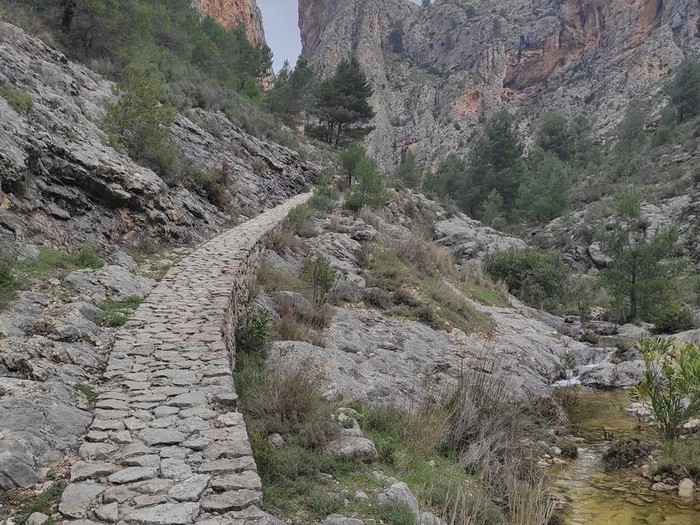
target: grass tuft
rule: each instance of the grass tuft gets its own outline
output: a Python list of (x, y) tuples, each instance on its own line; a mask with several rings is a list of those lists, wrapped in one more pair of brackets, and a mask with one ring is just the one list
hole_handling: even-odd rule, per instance
[(123, 301), (118, 301), (108, 300), (102, 304), (99, 316), (98, 321), (101, 326), (114, 327), (119, 327), (124, 325), (133, 311), (143, 302), (143, 298), (136, 296), (132, 296)]

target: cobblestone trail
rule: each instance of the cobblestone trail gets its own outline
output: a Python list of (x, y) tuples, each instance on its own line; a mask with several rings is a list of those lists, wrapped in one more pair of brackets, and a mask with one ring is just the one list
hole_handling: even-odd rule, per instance
[(234, 332), (238, 313), (247, 301), (249, 289), (255, 278), (266, 236), (285, 218), (291, 209), (309, 199), (309, 194), (298, 196), (273, 209), (210, 240), (178, 264), (166, 276), (118, 334), (97, 400), (93, 424), (79, 450), (80, 459), (72, 465), (70, 483), (64, 492), (58, 509), (70, 524), (108, 523), (174, 525), (202, 523), (209, 525), (264, 523), (276, 521), (257, 509), (263, 495), (242, 416), (236, 409), (236, 396), (231, 372), (235, 349)]

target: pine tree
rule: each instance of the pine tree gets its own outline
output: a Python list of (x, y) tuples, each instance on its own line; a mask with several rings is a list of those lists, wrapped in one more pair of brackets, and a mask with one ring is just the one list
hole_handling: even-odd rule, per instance
[(267, 93), (266, 100), (267, 107), (287, 124), (293, 126), (297, 125), (300, 115), (308, 109), (313, 79), (313, 72), (306, 59), (300, 56), (294, 68), (292, 68), (287, 60), (277, 75), (273, 88)]
[(679, 121), (683, 122), (697, 115), (700, 111), (700, 64), (688, 58), (686, 58), (681, 64), (677, 71), (671, 86), (671, 101), (676, 107)]
[(520, 187), (517, 202), (518, 214), (525, 218), (540, 221), (549, 221), (559, 216), (565, 211), (568, 204), (569, 193), (571, 182), (571, 175), (570, 168), (553, 152), (534, 151), (531, 155), (530, 167), (526, 172), (523, 182)]
[(504, 202), (504, 208), (507, 212), (514, 209), (519, 187), (523, 176), (523, 165), (522, 158), (523, 150), (516, 132), (513, 119), (506, 110), (502, 110), (493, 117), (487, 124), (483, 133), (477, 140), (472, 153), (468, 179), (469, 179), (468, 191), (462, 193), (458, 199), (464, 210), (473, 215), (478, 215), (481, 205), (490, 192), (495, 189), (502, 197)]
[(316, 91), (315, 102), (312, 111), (322, 124), (322, 128), (317, 134), (328, 143), (338, 147), (343, 137), (359, 139), (372, 129), (362, 125), (367, 123), (376, 115), (368, 101), (374, 93), (357, 59), (354, 58), (340, 62), (334, 75), (321, 82)]
[(653, 319), (657, 310), (669, 302), (669, 294), (672, 283), (674, 265), (666, 263), (678, 238), (677, 230), (673, 227), (661, 229), (655, 232), (648, 231), (648, 226), (641, 217), (641, 196), (637, 193), (629, 193), (620, 198), (617, 204), (617, 219), (613, 229), (603, 236), (603, 246), (607, 255), (611, 256), (615, 262), (601, 274), (602, 282), (614, 297), (621, 319), (625, 321)]
[(402, 160), (395, 172), (393, 178), (397, 184), (402, 185), (407, 188), (415, 188), (418, 186), (420, 178), (420, 171), (417, 165), (415, 154), (411, 151), (408, 151)]
[(560, 160), (567, 161), (572, 159), (576, 151), (576, 138), (573, 134), (570, 128), (569, 123), (564, 116), (555, 112), (548, 114), (539, 130), (536, 142), (539, 147), (546, 152), (551, 152), (557, 155)]

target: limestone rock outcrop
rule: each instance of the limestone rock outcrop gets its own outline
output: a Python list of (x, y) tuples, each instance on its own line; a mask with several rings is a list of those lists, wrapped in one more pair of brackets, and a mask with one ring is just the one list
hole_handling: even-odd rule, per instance
[(373, 101), (377, 113), (374, 131), (368, 139), (371, 153), (387, 167), (395, 165), (405, 151), (411, 150), (429, 166), (454, 151), (465, 150), (478, 123), (506, 104), (514, 111), (521, 109), (534, 117), (553, 108), (570, 115), (582, 114), (590, 118), (598, 134), (603, 137), (621, 119), (630, 98), (641, 95), (659, 102), (663, 97), (663, 85), (686, 54), (697, 54), (699, 46), (696, 36), (700, 10), (692, 0), (570, 0), (459, 2), (438, 0), (424, 9), (409, 0), (370, 2), (359, 0), (301, 0), (299, 6), (303, 53), (323, 76), (329, 73), (344, 58), (356, 53), (375, 90)]
[[(86, 243), (102, 246), (113, 244), (137, 245), (146, 237), (179, 244), (196, 242), (219, 230), (230, 218), (202, 194), (177, 184), (168, 184), (151, 170), (136, 163), (125, 154), (113, 148), (99, 126), (105, 112), (105, 105), (114, 97), (112, 83), (85, 67), (68, 60), (64, 55), (13, 25), (0, 22), (0, 82), (7, 82), (33, 101), (28, 110), (17, 109), (0, 96), (0, 248), (18, 253), (28, 244), (46, 245), (58, 249), (75, 249)], [(171, 138), (180, 151), (203, 172), (222, 174), (223, 188), (240, 219), (253, 216), (303, 190), (318, 169), (300, 158), (298, 153), (280, 145), (253, 137), (237, 126), (223, 113), (192, 110), (186, 115), (179, 115), (171, 127)]]
[(241, 24), (245, 27), (248, 38), (252, 43), (263, 43), (265, 40), (261, 12), (255, 0), (197, 0), (193, 3), (204, 15), (213, 17), (223, 26), (229, 30)]

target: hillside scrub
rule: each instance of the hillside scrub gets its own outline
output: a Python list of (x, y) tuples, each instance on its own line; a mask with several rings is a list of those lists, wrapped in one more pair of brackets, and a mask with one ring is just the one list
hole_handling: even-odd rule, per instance
[(484, 267), (486, 271), (494, 280), (505, 282), (510, 292), (520, 299), (534, 306), (540, 307), (558, 305), (564, 295), (564, 286), (570, 271), (564, 262), (557, 255), (530, 248), (500, 252), (490, 256), (486, 259)]
[(92, 2), (88, 0), (76, 0), (68, 2), (55, 2), (47, 0), (34, 0), (30, 2), (11, 2), (4, 8), (7, 16), (18, 21), (31, 20), (35, 28), (38, 24), (62, 45), (69, 56), (91, 64), (98, 72), (117, 80), (122, 79), (128, 65), (136, 59), (155, 67), (167, 81), (163, 92), (167, 100), (180, 109), (192, 107), (221, 108), (229, 98), (240, 95), (255, 98), (260, 96), (258, 81), (271, 67), (271, 52), (265, 44), (249, 43), (242, 25), (227, 31), (211, 18), (202, 18), (189, 0), (129, 0), (125, 2)]

